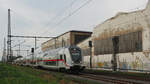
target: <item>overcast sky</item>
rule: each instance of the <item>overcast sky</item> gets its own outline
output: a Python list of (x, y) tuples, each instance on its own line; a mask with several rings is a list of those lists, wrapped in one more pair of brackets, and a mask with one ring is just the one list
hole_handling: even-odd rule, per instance
[[(137, 10), (145, 8), (146, 4), (148, 0), (90, 0), (41, 0), (0, 0), (0, 56), (1, 58), (3, 47), (3, 40), (5, 36), (6, 38), (7, 32), (7, 14), (9, 7), (11, 10), (11, 19), (12, 35), (26, 35), (47, 36), (55, 36), (60, 35), (60, 34), (70, 30), (79, 30), (92, 31), (94, 26), (95, 26), (110, 18), (116, 14), (118, 12), (128, 12)], [(25, 40), (27, 41), (23, 44), (22, 43), (22, 48), (27, 49), (29, 49), (34, 46), (33, 44), (35, 40), (31, 39), (22, 39), (14, 38), (12, 39), (13, 41), (12, 46), (17, 44)], [(38, 44), (39, 45), (45, 40), (43, 39), (39, 39)], [(31, 45), (27, 47), (26, 45)], [(83, 7), (80, 9), (78, 8)]]

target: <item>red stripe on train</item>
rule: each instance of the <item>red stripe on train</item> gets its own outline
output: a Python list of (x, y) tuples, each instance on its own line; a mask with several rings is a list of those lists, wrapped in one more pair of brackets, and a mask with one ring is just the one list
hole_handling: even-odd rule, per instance
[(46, 62), (53, 61), (63, 61), (66, 66), (70, 66), (63, 60), (65, 59), (53, 59), (51, 60), (40, 60), (28, 61), (26, 62), (38, 62), (42, 61)]
[(63, 60), (59, 59), (55, 59), (51, 60), (41, 60), (45, 62), (52, 61), (65, 61), (62, 59)]
[(55, 59), (51, 60), (40, 60), (45, 62), (52, 61), (63, 61), (65, 65), (69, 67), (69, 65), (63, 60), (65, 59)]

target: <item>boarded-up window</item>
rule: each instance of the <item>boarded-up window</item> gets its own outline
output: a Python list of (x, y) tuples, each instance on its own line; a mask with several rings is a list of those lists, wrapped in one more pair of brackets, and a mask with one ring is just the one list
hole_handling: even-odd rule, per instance
[(110, 37), (109, 39), (97, 40), (94, 41), (94, 46), (95, 50), (94, 48), (95, 54), (95, 55), (104, 54), (111, 54), (113, 51), (113, 47), (112, 40)]
[[(142, 50), (142, 31), (137, 31), (139, 32), (134, 32), (122, 35), (119, 36), (119, 53), (135, 52), (143, 51)], [(112, 54), (113, 52), (113, 47), (114, 47), (116, 46), (113, 46), (112, 39), (114, 37), (106, 39), (100, 40), (94, 40), (94, 53), (95, 55), (104, 54)]]
[(119, 36), (119, 51), (120, 53), (133, 52), (137, 52), (142, 51), (142, 31), (138, 31), (138, 32), (127, 33), (129, 34)]

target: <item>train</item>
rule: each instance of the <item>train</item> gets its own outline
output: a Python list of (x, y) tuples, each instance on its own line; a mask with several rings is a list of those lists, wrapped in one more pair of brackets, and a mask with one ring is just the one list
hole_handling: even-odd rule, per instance
[(34, 54), (34, 55), (27, 58), (25, 58), (19, 59), (14, 61), (15, 64), (17, 64), (25, 66), (31, 66), (40, 68), (53, 69), (57, 70), (63, 72), (61, 71), (72, 72), (80, 72), (84, 70), (85, 68), (85, 64), (84, 66), (83, 59), (81, 53), (81, 49), (79, 47), (75, 46), (70, 46), (66, 47), (58, 48), (56, 49), (48, 50), (44, 52), (37, 50)]

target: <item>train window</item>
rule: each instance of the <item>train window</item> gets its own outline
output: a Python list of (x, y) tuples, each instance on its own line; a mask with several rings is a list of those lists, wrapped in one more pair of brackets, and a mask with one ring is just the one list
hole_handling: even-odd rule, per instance
[(60, 55), (60, 60), (62, 60), (62, 55)]
[(71, 47), (70, 52), (72, 59), (75, 63), (79, 63), (82, 59), (81, 54), (81, 50), (77, 48), (72, 48)]
[(50, 62), (45, 62), (46, 65), (50, 65), (55, 66), (56, 65), (56, 61), (48, 61)]
[(66, 55), (64, 53), (64, 60), (66, 63)]

